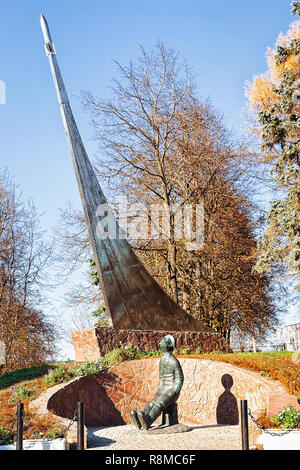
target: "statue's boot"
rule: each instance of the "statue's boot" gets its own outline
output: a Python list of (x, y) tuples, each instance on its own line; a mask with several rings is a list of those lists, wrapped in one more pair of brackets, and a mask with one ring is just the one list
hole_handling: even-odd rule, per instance
[(143, 430), (148, 430), (151, 425), (157, 418), (161, 413), (162, 411), (162, 407), (157, 405), (153, 405), (149, 411), (149, 408), (145, 408), (148, 412), (146, 415), (145, 412), (141, 411), (140, 410), (137, 414)]
[(148, 430), (151, 424), (152, 423), (148, 421), (146, 416), (145, 415), (143, 411), (139, 411), (137, 414), (138, 418), (139, 421), (142, 429), (144, 430)]
[(141, 425), (140, 421), (139, 421), (137, 412), (135, 410), (131, 410), (130, 414), (133, 422), (134, 422), (135, 426), (139, 429), (141, 429), (142, 426)]

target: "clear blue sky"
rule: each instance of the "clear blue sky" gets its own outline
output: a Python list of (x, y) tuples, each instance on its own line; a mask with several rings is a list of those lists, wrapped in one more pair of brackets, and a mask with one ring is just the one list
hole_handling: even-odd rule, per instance
[(265, 70), (265, 53), (267, 46), (272, 45), (281, 30), (286, 31), (293, 18), (290, 14), (289, 0), (255, 0), (249, 1), (225, 0), (153, 0), (149, 1), (123, 0), (0, 0), (0, 80), (5, 81), (7, 89), (7, 105), (0, 105), (0, 166), (6, 165), (15, 176), (26, 196), (32, 196), (41, 211), (47, 211), (46, 224), (54, 223), (58, 208), (64, 205), (68, 199), (80, 202), (48, 64), (44, 51), (39, 19), (41, 12), (47, 17), (57, 51), (57, 55), (81, 134), (92, 159), (96, 150), (88, 115), (84, 112), (78, 97), (81, 90), (89, 90), (104, 97), (116, 70), (112, 58), (124, 63), (136, 58), (138, 45), (149, 48), (159, 39), (182, 53), (198, 74), (200, 93), (204, 96), (211, 96), (215, 104), (223, 110), (228, 119), (228, 125), (239, 130), (242, 109), (245, 104), (244, 91), (245, 80)]
[(73, 201), (76, 206), (80, 207), (78, 192), (47, 59), (44, 53), (43, 41), (39, 20), (41, 12), (47, 18), (56, 48), (57, 55), (76, 119), (88, 152), (93, 160), (97, 144), (93, 141), (89, 117), (84, 111), (78, 98), (81, 90), (89, 90), (102, 97), (107, 94), (111, 79), (116, 71), (112, 58), (124, 64), (136, 58), (139, 44), (149, 49), (158, 39), (181, 52), (197, 73), (200, 95), (211, 96), (213, 101), (225, 114), (229, 126), (240, 132), (241, 111), (245, 105), (244, 89), (245, 81), (266, 70), (265, 52), (267, 47), (273, 45), (280, 31), (286, 31), (290, 23), (296, 19), (290, 15), (290, 0), (253, 0), (249, 1), (227, 0), (110, 0), (0, 0), (0, 79), (7, 84), (7, 103), (0, 106), (0, 167), (7, 166), (24, 192), (24, 196), (33, 198), (40, 211), (45, 213), (42, 219), (44, 228), (50, 232), (56, 221), (59, 207), (64, 207), (67, 201)]

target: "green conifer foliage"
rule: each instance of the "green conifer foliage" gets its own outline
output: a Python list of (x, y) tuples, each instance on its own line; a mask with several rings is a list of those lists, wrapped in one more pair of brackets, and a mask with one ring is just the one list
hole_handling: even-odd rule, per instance
[[(267, 229), (265, 234), (260, 240), (261, 254), (257, 266), (258, 272), (264, 272), (269, 270), (271, 266), (278, 265), (286, 266), (291, 272), (300, 274), (300, 77), (300, 70), (294, 69), (281, 72), (281, 77), (278, 86), (273, 88), (273, 92), (278, 96), (275, 102), (269, 109), (261, 111), (258, 116), (262, 129), (262, 150), (266, 160), (272, 162), (273, 174), (279, 190), (279, 198), (273, 202), (267, 216)], [(277, 46), (276, 64), (284, 64), (292, 57), (300, 54), (300, 38), (295, 38), (286, 46)], [(293, 14), (300, 13), (300, 2), (293, 2)]]

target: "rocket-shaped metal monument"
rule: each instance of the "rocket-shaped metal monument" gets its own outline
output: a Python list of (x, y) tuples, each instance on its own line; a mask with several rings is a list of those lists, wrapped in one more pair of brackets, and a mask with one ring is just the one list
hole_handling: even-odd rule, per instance
[(110, 210), (104, 211), (98, 210), (107, 202), (88, 157), (80, 136), (70, 105), (56, 57), (56, 52), (46, 19), (41, 14), (41, 25), (45, 43), (45, 52), (48, 57), (65, 130), (70, 150), (91, 241), (98, 274), (108, 316), (111, 326), (116, 329), (128, 329), (151, 330), (212, 332), (212, 330), (204, 325), (186, 312), (178, 305), (171, 298), (157, 283), (142, 264), (125, 238), (107, 236), (107, 238), (99, 237), (99, 224), (103, 226), (103, 234), (109, 218), (113, 220), (114, 216)]

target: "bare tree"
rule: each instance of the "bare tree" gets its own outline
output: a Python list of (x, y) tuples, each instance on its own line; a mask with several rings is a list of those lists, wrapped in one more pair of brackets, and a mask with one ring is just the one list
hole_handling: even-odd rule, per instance
[[(170, 235), (167, 242), (167, 289), (174, 299), (178, 302), (177, 267), (177, 250), (174, 238), (174, 216), (171, 210), (172, 203), (195, 201), (195, 190), (198, 201), (210, 187), (216, 175), (220, 170), (224, 172), (224, 165), (230, 157), (232, 161), (236, 156), (237, 150), (230, 141), (229, 134), (222, 125), (217, 112), (208, 102), (200, 102), (196, 97), (194, 81), (191, 70), (176, 52), (158, 43), (155, 49), (147, 52), (142, 48), (138, 63), (127, 66), (117, 64), (121, 79), (114, 79), (113, 96), (112, 100), (99, 100), (90, 93), (84, 93), (84, 101), (87, 108), (92, 112), (97, 139), (105, 157), (98, 160), (97, 167), (100, 176), (112, 182), (117, 189), (133, 202), (160, 203), (164, 205), (167, 217), (169, 217)], [(214, 158), (207, 158), (213, 149)], [(196, 170), (198, 177), (194, 179)]]
[[(243, 139), (237, 139), (226, 127), (222, 116), (209, 100), (198, 99), (192, 71), (176, 52), (159, 43), (154, 49), (148, 52), (141, 48), (139, 60), (126, 66), (118, 64), (119, 78), (113, 81), (112, 95), (111, 99), (99, 99), (89, 92), (83, 93), (84, 104), (92, 115), (95, 134), (101, 153), (95, 165), (100, 181), (105, 181), (115, 194), (124, 195), (134, 209), (142, 202), (146, 210), (144, 217), (153, 223), (153, 219), (147, 208), (153, 204), (161, 204), (170, 229), (167, 237), (147, 240), (141, 239), (129, 240), (149, 271), (174, 299), (193, 315), (219, 331), (228, 339), (232, 326), (237, 325), (245, 329), (257, 328), (261, 331), (275, 320), (274, 309), (270, 298), (267, 294), (268, 283), (266, 278), (255, 276), (251, 272), (255, 256), (254, 226), (250, 216), (251, 209), (248, 196), (250, 184), (249, 173), (254, 155), (248, 142)], [(205, 243), (202, 249), (190, 252), (187, 245), (190, 241), (185, 239), (178, 241), (175, 235), (177, 227), (173, 207), (182, 207), (187, 204), (194, 207), (204, 202)], [(74, 232), (74, 239), (67, 241), (71, 251), (84, 238), (84, 251), (77, 250), (76, 259), (80, 259), (88, 246), (83, 217), (68, 211), (65, 215), (65, 220)]]
[(14, 184), (7, 171), (3, 171), (0, 175), (0, 313), (0, 338), (6, 345), (6, 369), (14, 369), (21, 366), (31, 365), (42, 361), (54, 351), (54, 342), (55, 334), (52, 326), (41, 310), (43, 284), (47, 281), (45, 270), (49, 264), (52, 253), (52, 246), (45, 241), (39, 225), (39, 218), (33, 202), (24, 203), (20, 194)]

